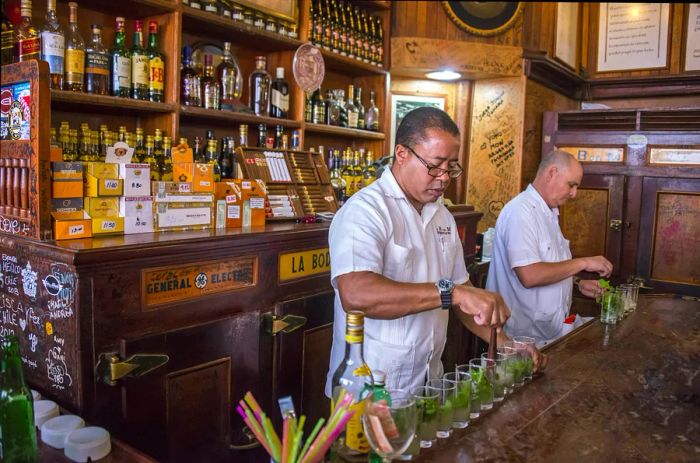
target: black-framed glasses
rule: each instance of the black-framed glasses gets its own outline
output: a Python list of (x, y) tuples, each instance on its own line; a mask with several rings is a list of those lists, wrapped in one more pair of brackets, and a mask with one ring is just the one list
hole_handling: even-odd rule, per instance
[(432, 165), (425, 160), (414, 151), (411, 147), (407, 145), (402, 145), (405, 147), (428, 169), (428, 174), (433, 177), (439, 177), (447, 173), (450, 178), (456, 178), (462, 175), (464, 170), (459, 163), (455, 162), (449, 169), (445, 169)]

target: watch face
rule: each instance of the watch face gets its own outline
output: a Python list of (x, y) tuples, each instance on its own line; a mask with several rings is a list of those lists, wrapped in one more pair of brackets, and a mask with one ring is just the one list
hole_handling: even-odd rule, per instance
[(453, 285), (453, 281), (446, 279), (440, 279), (438, 282), (438, 286), (441, 291), (447, 291), (451, 289)]

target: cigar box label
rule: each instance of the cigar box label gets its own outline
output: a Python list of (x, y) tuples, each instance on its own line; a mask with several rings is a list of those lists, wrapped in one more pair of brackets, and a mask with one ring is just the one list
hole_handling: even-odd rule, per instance
[(238, 205), (230, 205), (228, 206), (227, 207), (227, 218), (230, 219), (238, 219), (241, 217), (240, 212), (240, 206)]
[(250, 198), (250, 208), (253, 209), (264, 209), (264, 198), (260, 197), (261, 198)]
[(328, 272), (330, 271), (330, 256), (328, 247), (316, 249), (284, 253), (279, 253), (279, 281), (283, 282), (297, 279)]
[(183, 227), (212, 225), (213, 211), (212, 204), (191, 203), (168, 203), (166, 204), (162, 203), (157, 206), (156, 224), (156, 228), (161, 229), (169, 229)]
[(191, 184), (189, 183), (180, 183), (178, 186), (178, 191), (181, 193), (189, 193), (191, 190)]
[(240, 196), (238, 195), (227, 195), (225, 199), (226, 203), (232, 204), (233, 203), (238, 203), (239, 201)]
[(258, 262), (256, 256), (241, 256), (223, 260), (199, 262), (173, 267), (150, 268), (142, 270), (142, 305), (145, 310), (152, 310), (160, 308), (164, 304), (199, 298), (211, 294), (233, 291), (253, 287), (257, 284)]
[(83, 234), (85, 232), (85, 228), (83, 224), (79, 224), (81, 225), (68, 226), (68, 235), (70, 236), (74, 236)]
[(51, 210), (54, 212), (74, 212), (82, 210), (84, 206), (84, 201), (82, 197), (77, 198), (52, 198), (51, 203)]
[(119, 182), (118, 180), (110, 179), (105, 179), (104, 182), (104, 186), (105, 190), (117, 190), (119, 186)]

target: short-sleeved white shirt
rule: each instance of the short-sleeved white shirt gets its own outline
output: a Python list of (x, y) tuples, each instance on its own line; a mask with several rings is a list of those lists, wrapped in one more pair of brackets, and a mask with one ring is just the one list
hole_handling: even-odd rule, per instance
[(534, 337), (539, 345), (543, 345), (554, 340), (564, 334), (564, 320), (568, 314), (571, 305), (573, 284), (570, 277), (553, 284), (526, 289), (521, 283), (514, 269), (540, 262), (559, 262), (571, 259), (569, 241), (564, 238), (558, 222), (558, 208), (550, 208), (535, 188), (530, 184), (526, 189), (505, 205), (496, 222), (493, 254), (489, 269), (486, 288), (501, 294), (511, 311), (511, 316), (505, 326), (506, 333), (510, 336), (524, 335)]
[[(331, 282), (335, 292), (333, 342), (325, 393), (330, 397), (332, 376), (344, 357), (346, 316), (341, 304), (337, 284), (337, 277), (351, 272), (370, 271), (396, 281), (417, 283), (436, 282), (441, 278), (450, 278), (457, 284), (465, 283), (468, 279), (462, 248), (454, 218), (441, 201), (424, 205), (420, 214), (411, 204), (388, 168), (379, 179), (351, 197), (335, 216), (329, 231), (329, 242), (331, 261)], [(386, 371), (386, 387), (406, 389), (423, 385), (429, 372), (431, 377), (439, 377), (442, 373), (441, 357), (445, 343), (449, 312), (437, 308), (391, 320), (365, 318), (364, 357), (370, 368)]]

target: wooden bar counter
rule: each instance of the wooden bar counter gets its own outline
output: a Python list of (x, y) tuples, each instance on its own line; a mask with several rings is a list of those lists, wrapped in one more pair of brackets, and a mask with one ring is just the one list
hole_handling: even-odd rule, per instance
[(548, 347), (549, 365), (545, 373), (520, 389), (492, 410), (432, 449), (423, 450), (418, 461), (451, 463), (479, 461), (538, 462), (613, 462), (617, 461), (660, 462), (697, 462), (700, 455), (700, 374), (700, 301), (664, 297), (641, 297), (636, 311), (617, 325), (603, 325), (596, 319)]

